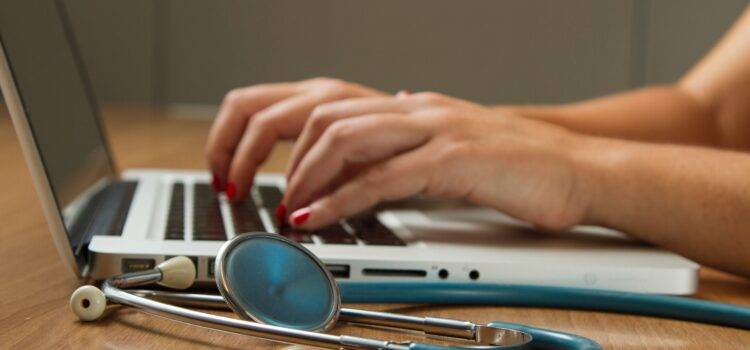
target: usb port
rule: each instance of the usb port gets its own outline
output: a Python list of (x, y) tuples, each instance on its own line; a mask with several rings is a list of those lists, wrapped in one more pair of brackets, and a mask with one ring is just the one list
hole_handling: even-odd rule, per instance
[(327, 264), (326, 267), (335, 278), (340, 278), (345, 279), (350, 277), (350, 266), (348, 265), (331, 264)]
[(121, 262), (121, 272), (126, 273), (147, 270), (155, 268), (155, 259), (137, 258), (124, 258)]

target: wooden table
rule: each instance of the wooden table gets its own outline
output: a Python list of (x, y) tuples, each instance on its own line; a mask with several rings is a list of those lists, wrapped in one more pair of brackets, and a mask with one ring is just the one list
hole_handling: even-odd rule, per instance
[[(2, 110), (0, 117), (0, 183), (4, 184), (0, 197), (0, 313), (0, 348), (34, 349), (39, 348), (93, 348), (174, 349), (215, 347), (233, 349), (291, 347), (247, 337), (198, 328), (148, 315), (129, 308), (114, 308), (100, 322), (84, 324), (78, 321), (68, 307), (69, 294), (82, 283), (68, 272), (55, 251), (11, 123)], [(653, 318), (592, 312), (529, 308), (453, 306), (355, 305), (380, 310), (392, 310), (409, 314), (465, 319), (480, 322), (499, 320), (522, 323), (580, 334), (592, 338), (611, 349), (673, 348), (685, 349), (750, 348), (750, 331)], [(195, 169), (204, 167), (202, 148), (210, 122), (207, 118), (199, 119), (176, 116), (171, 112), (131, 107), (109, 108), (105, 114), (105, 122), (117, 163), (121, 168), (150, 167)], [(701, 274), (699, 298), (750, 305), (750, 281), (705, 268)], [(365, 336), (405, 339), (409, 336), (350, 326), (341, 326), (333, 332)], [(282, 171), (290, 148), (289, 144), (279, 144), (263, 171)]]

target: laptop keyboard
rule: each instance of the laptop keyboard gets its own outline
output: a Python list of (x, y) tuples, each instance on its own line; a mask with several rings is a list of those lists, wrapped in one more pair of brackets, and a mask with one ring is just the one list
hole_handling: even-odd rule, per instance
[[(374, 213), (364, 213), (354, 217), (312, 232), (296, 229), (286, 225), (279, 226), (274, 222), (276, 232), (296, 242), (314, 244), (314, 235), (323, 244), (356, 245), (358, 240), (367, 245), (405, 246), (404, 242), (378, 220)], [(208, 184), (195, 184), (193, 194), (193, 240), (214, 240), (219, 241), (228, 240), (222, 217), (219, 200)], [(249, 232), (267, 232), (259, 213), (261, 206), (271, 215), (281, 202), (283, 194), (279, 188), (274, 186), (255, 186), (254, 191), (257, 196), (249, 196), (241, 202), (230, 205), (234, 231), (238, 234)], [(173, 185), (169, 214), (166, 227), (165, 238), (169, 240), (185, 240), (184, 228), (185, 214), (185, 184), (178, 182)]]

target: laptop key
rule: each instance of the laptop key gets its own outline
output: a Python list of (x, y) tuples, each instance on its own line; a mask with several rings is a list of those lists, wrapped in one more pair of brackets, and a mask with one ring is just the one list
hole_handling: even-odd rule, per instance
[(293, 241), (300, 243), (313, 243), (312, 235), (309, 231), (305, 231), (296, 229), (289, 226), (285, 226), (279, 229), (279, 234)]
[(406, 244), (389, 229), (381, 223), (377, 217), (372, 213), (365, 213), (353, 217), (346, 220), (349, 225), (354, 229), (356, 236), (369, 245), (405, 246)]
[(260, 195), (263, 206), (269, 210), (272, 214), (280, 204), (283, 197), (283, 195), (279, 188), (275, 186), (257, 186), (258, 194)]
[(251, 196), (249, 196), (244, 201), (237, 203), (233, 203), (231, 206), (232, 215), (235, 227), (235, 232), (238, 234), (252, 232), (264, 232), (265, 228), (256, 206)]
[(170, 240), (184, 240), (184, 184), (180, 182), (173, 183), (170, 204), (165, 235), (165, 239)]
[(194, 188), (193, 234), (193, 240), (210, 240), (221, 241), (227, 239), (218, 198), (213, 192), (208, 184), (196, 184)]
[(334, 224), (314, 231), (314, 234), (318, 236), (324, 243), (329, 244), (356, 244), (356, 239), (351, 235), (339, 224)]

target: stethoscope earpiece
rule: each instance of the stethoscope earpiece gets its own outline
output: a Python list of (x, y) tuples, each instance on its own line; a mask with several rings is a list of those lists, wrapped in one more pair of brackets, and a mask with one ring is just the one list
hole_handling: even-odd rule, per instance
[(107, 299), (104, 293), (97, 287), (90, 285), (87, 285), (77, 288), (71, 296), (69, 302), (72, 310), (81, 321), (94, 321), (99, 319), (103, 314), (106, 308)]

